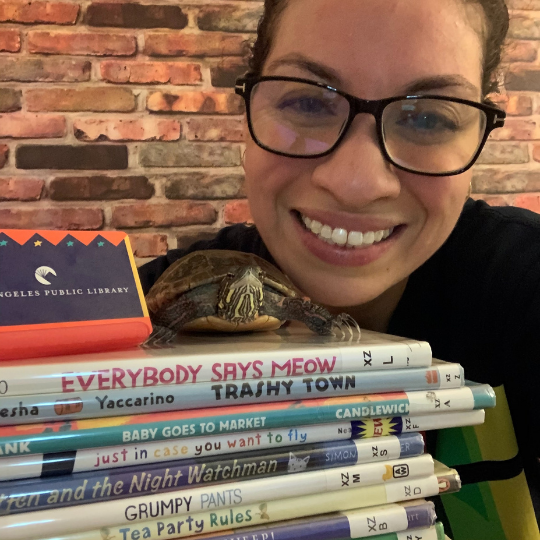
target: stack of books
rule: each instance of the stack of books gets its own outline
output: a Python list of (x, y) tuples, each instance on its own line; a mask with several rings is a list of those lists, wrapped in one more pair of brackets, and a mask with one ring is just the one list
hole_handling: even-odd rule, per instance
[(364, 331), (361, 337), (320, 337), (294, 324), (276, 331), (244, 335), (183, 335), (176, 345), (164, 348), (142, 348), (108, 353), (3, 362), (0, 371), (0, 539), (5, 540), (107, 540), (172, 539), (193, 536), (224, 540), (323, 540), (372, 537), (382, 540), (441, 540), (445, 536), (429, 497), (460, 489), (459, 475), (424, 452), (423, 431), (483, 423), (485, 408), (495, 406), (494, 391), (487, 385), (467, 383), (460, 365), (432, 359), (430, 345), (424, 342)]

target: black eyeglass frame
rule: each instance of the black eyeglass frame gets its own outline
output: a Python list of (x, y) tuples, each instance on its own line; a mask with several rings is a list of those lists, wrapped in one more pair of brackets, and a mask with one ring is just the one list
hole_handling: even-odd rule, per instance
[[(303, 159), (312, 159), (327, 156), (339, 145), (346, 135), (355, 117), (360, 113), (370, 114), (375, 117), (379, 146), (386, 160), (399, 169), (416, 174), (430, 176), (450, 176), (460, 174), (471, 168), (478, 158), (491, 132), (495, 129), (503, 126), (506, 118), (506, 113), (498, 108), (487, 104), (459, 98), (436, 95), (408, 95), (398, 96), (377, 100), (363, 100), (326, 84), (302, 78), (279, 76), (254, 76), (248, 75), (237, 79), (235, 87), (235, 93), (242, 97), (245, 101), (249, 132), (257, 145), (270, 152), (282, 156)], [(394, 102), (408, 99), (423, 100), (421, 99), (441, 100), (464, 104), (481, 110), (486, 116), (486, 125), (484, 135), (476, 153), (466, 166), (456, 171), (440, 173), (422, 172), (408, 168), (395, 162), (388, 153), (384, 139), (382, 116), (386, 106)], [(255, 135), (251, 120), (251, 110), (250, 99), (253, 88), (259, 83), (265, 81), (279, 81), (304, 83), (334, 92), (345, 98), (349, 104), (349, 115), (340, 135), (335, 143), (327, 150), (318, 154), (304, 155), (290, 154), (272, 149), (263, 144)]]

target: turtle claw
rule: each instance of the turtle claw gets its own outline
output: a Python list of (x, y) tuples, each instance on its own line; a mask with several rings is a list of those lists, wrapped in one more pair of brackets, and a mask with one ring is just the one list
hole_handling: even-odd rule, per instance
[(342, 313), (335, 317), (332, 325), (332, 329), (340, 332), (343, 339), (348, 335), (349, 337), (348, 341), (352, 341), (356, 334), (356, 341), (360, 341), (361, 334), (361, 330), (356, 320), (350, 315), (346, 313)]
[(142, 345), (143, 348), (158, 348), (165, 347), (171, 344), (176, 338), (176, 332), (175, 332), (169, 328), (162, 326), (154, 326), (154, 329), (152, 333)]

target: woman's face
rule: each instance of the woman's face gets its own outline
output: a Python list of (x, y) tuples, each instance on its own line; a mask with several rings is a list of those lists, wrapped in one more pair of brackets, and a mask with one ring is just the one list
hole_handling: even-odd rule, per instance
[[(446, 177), (429, 177), (401, 171), (385, 161), (378, 146), (373, 115), (360, 114), (355, 119), (345, 139), (329, 156), (312, 159), (301, 159), (278, 156), (261, 149), (249, 138), (245, 157), (246, 187), (253, 217), (265, 243), (283, 271), (314, 301), (329, 306), (353, 306), (374, 300), (386, 291), (401, 284), (443, 244), (455, 225), (468, 192), (472, 172)], [(358, 97), (370, 100), (410, 94), (432, 94), (480, 100), (482, 46), (478, 32), (480, 14), (458, 1), (438, 0), (339, 0), (290, 0), (279, 24), (263, 74), (299, 77), (329, 84)], [(335, 229), (365, 233), (394, 230), (387, 238), (367, 246), (349, 248), (326, 242), (303, 225), (300, 215)]]

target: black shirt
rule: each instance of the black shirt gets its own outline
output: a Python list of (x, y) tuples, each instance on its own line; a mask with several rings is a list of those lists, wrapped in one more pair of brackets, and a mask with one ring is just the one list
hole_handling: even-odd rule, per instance
[[(540, 217), (533, 212), (512, 207), (491, 207), (482, 201), (469, 199), (452, 234), (440, 249), (423, 265), (410, 276), (404, 293), (390, 321), (388, 333), (428, 341), (436, 358), (459, 363), (464, 367), (467, 379), (504, 388), (511, 413), (521, 456), (508, 456), (508, 462), (494, 468), (464, 469), (463, 475), (476, 480), (493, 477), (501, 479), (515, 476), (521, 457), (525, 465), (529, 484), (538, 509), (537, 489), (539, 481), (538, 464), (540, 433), (539, 415), (536, 409), (535, 393), (540, 387)], [(254, 253), (276, 264), (254, 226), (236, 225), (221, 230), (214, 239), (195, 243), (187, 250), (173, 250), (138, 269), (145, 294), (163, 271), (174, 261), (192, 251), (207, 249), (228, 249)], [(494, 433), (493, 444), (497, 444), (498, 434)]]

